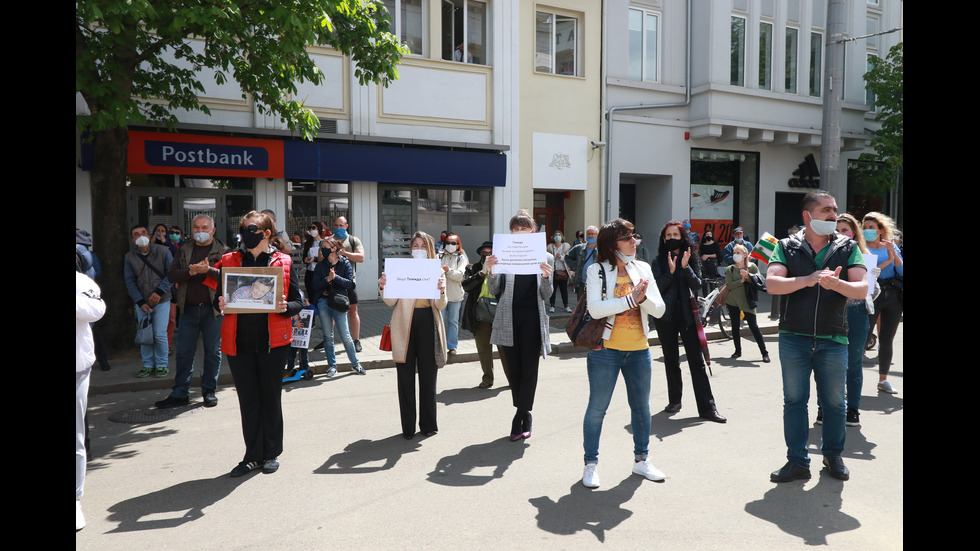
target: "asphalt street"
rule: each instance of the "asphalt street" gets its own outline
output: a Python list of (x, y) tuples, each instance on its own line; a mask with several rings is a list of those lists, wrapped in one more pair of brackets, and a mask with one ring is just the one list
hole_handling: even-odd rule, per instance
[[(88, 526), (76, 535), (76, 548), (101, 550), (221, 548), (225, 549), (759, 549), (784, 550), (825, 546), (835, 549), (903, 549), (903, 499), (903, 326), (899, 329), (890, 379), (900, 393), (893, 395), (877, 393), (877, 352), (866, 353), (861, 426), (848, 428), (844, 457), (852, 478), (842, 483), (820, 468), (820, 426), (811, 427), (809, 443), (812, 479), (774, 485), (768, 475), (785, 462), (781, 415), (782, 401), (777, 339), (768, 321), (766, 340), (774, 362), (764, 365), (752, 340), (743, 341), (743, 358), (731, 361), (731, 340), (712, 340), (712, 389), (726, 425), (699, 420), (686, 371), (684, 409), (672, 416), (661, 412), (667, 401), (661, 347), (653, 345), (651, 459), (668, 477), (658, 484), (631, 474), (632, 439), (625, 391), (621, 379), (606, 417), (600, 447), (600, 489), (582, 487), (582, 423), (588, 392), (584, 353), (564, 346), (541, 364), (531, 439), (513, 444), (507, 437), (513, 412), (509, 390), (498, 363), (495, 387), (479, 390), (480, 366), (462, 344), (460, 361), (443, 367), (438, 374), (438, 435), (405, 441), (400, 432), (394, 371), (378, 360), (363, 377), (347, 371), (329, 379), (323, 376), (284, 385), (285, 448), (278, 473), (227, 477), (244, 452), (236, 393), (232, 383), (219, 386), (217, 408), (202, 408), (198, 389), (192, 387), (192, 405), (162, 412), (151, 408), (173, 381), (134, 380), (135, 362), (114, 358), (113, 372), (94, 372), (89, 411), (93, 452), (82, 502)], [(815, 413), (815, 389), (811, 394), (811, 420)]]

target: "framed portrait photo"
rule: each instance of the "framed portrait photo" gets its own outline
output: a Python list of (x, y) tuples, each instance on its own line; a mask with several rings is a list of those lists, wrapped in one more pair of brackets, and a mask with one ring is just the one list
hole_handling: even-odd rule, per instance
[(277, 313), (277, 300), (282, 297), (284, 289), (284, 275), (282, 267), (222, 267), (221, 273), (223, 294), (225, 305), (225, 313), (237, 314), (260, 313)]

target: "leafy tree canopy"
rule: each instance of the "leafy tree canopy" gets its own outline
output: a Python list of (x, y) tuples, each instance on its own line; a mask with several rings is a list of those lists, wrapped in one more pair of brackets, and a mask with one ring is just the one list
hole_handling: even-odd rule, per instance
[(866, 153), (861, 155), (860, 160), (875, 162), (877, 168), (866, 175), (869, 184), (882, 191), (890, 189), (895, 186), (896, 178), (903, 166), (903, 43), (897, 43), (889, 52), (886, 58), (874, 60), (871, 68), (864, 76), (868, 88), (874, 95), (876, 108), (881, 108), (875, 118), (881, 125), (880, 129), (874, 132), (871, 145), (875, 150), (874, 154)]
[(240, 85), (244, 96), (253, 96), (259, 112), (277, 114), (290, 128), (311, 139), (318, 129), (317, 117), (294, 98), (297, 82), (321, 83), (324, 77), (305, 50), (308, 45), (328, 45), (350, 56), (356, 63), (355, 74), (361, 83), (376, 82), (386, 85), (389, 80), (397, 78), (396, 65), (407, 51), (389, 31), (391, 23), (382, 4), (373, 0), (262, 0), (241, 2), (229, 0), (77, 0), (76, 5), (76, 87), (89, 106), (92, 115), (77, 117), (78, 129), (92, 132), (125, 127), (130, 123), (163, 123), (172, 127), (176, 120), (173, 110), (182, 109), (211, 113), (197, 98), (205, 90), (199, 78), (211, 75), (219, 85), (232, 79)]

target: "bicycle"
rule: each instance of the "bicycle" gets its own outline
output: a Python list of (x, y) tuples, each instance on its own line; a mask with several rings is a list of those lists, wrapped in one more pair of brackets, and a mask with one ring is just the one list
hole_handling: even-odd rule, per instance
[(725, 287), (723, 278), (707, 280), (712, 289), (707, 296), (697, 299), (701, 316), (702, 326), (706, 328), (712, 324), (717, 323), (723, 335), (726, 339), (730, 339), (732, 335), (731, 331), (732, 323), (726, 306), (717, 300)]

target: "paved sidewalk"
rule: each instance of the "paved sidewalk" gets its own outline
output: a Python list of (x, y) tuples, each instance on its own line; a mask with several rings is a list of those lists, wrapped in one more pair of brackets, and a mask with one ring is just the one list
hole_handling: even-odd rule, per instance
[[(165, 394), (151, 385), (133, 385), (133, 392), (94, 393), (89, 404), (93, 460), (89, 462), (82, 506), (89, 526), (76, 535), (76, 549), (99, 551), (154, 549), (309, 550), (314, 549), (539, 550), (733, 550), (774, 551), (824, 549), (889, 551), (904, 549), (904, 392), (903, 326), (899, 328), (890, 378), (900, 394), (892, 395), (876, 392), (876, 352), (865, 355), (861, 427), (848, 427), (844, 458), (852, 476), (840, 482), (821, 469), (820, 426), (810, 425), (811, 480), (772, 484), (768, 474), (785, 463), (777, 336), (765, 336), (774, 362), (762, 364), (753, 344), (744, 343), (742, 358), (731, 361), (732, 341), (712, 340), (713, 372), (709, 382), (726, 425), (698, 419), (687, 368), (682, 368), (685, 394), (682, 411), (672, 416), (662, 412), (667, 396), (661, 349), (653, 346), (650, 458), (668, 477), (658, 484), (631, 474), (633, 442), (625, 388), (620, 378), (605, 418), (600, 446), (600, 489), (582, 487), (582, 422), (589, 394), (584, 352), (561, 351), (540, 363), (532, 438), (512, 444), (507, 437), (513, 410), (510, 393), (497, 362), (495, 387), (478, 390), (481, 372), (478, 361), (456, 362), (437, 371), (438, 435), (404, 440), (400, 433), (395, 369), (371, 369), (365, 377), (347, 373), (284, 385), (283, 400), (285, 439), (279, 472), (232, 479), (227, 475), (243, 454), (239, 406), (233, 384), (219, 387), (219, 406), (205, 409), (194, 392), (191, 406), (159, 411), (151, 405)], [(812, 421), (816, 407), (812, 392), (809, 413)]]
[[(158, 379), (151, 377), (141, 379), (134, 377), (142, 367), (138, 349), (134, 348), (127, 352), (110, 358), (111, 368), (109, 372), (100, 371), (96, 365), (92, 373), (90, 394), (151, 389), (165, 390), (172, 387), (175, 368), (175, 354), (170, 354), (170, 376)], [(392, 309), (380, 300), (359, 303), (362, 352), (358, 354), (358, 360), (366, 370), (394, 367), (390, 352), (379, 351), (380, 337), (384, 326), (390, 322)], [(574, 351), (565, 332), (569, 314), (563, 310), (559, 296), (555, 313), (551, 314), (551, 344), (556, 354)], [(460, 329), (458, 352), (453, 364), (478, 360), (476, 346), (471, 333)], [(775, 334), (777, 322), (769, 319), (770, 296), (762, 295), (758, 311), (759, 326), (764, 334)], [(191, 389), (191, 400), (199, 398), (199, 377), (203, 359), (203, 353), (199, 343)], [(324, 351), (316, 350), (309, 353), (310, 363), (317, 375), (325, 374), (327, 367)], [(339, 372), (350, 372), (350, 365), (337, 336), (335, 350)], [(223, 355), (218, 385), (229, 385), (233, 382), (227, 359)], [(706, 331), (709, 341), (724, 338), (717, 326), (709, 326)], [(311, 343), (322, 343), (322, 334), (316, 320)], [(659, 344), (655, 330), (651, 328), (651, 344)], [(742, 337), (752, 339), (744, 322), (742, 328)], [(574, 293), (570, 293), (570, 306), (573, 310), (576, 304)]]

